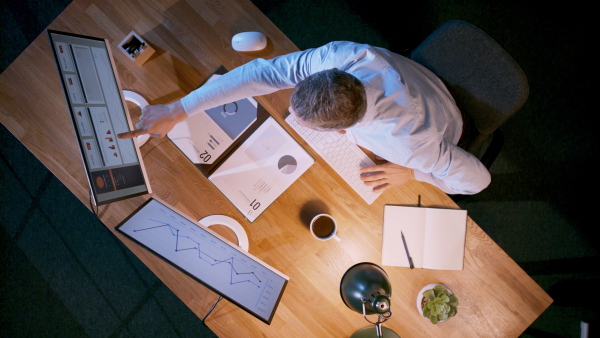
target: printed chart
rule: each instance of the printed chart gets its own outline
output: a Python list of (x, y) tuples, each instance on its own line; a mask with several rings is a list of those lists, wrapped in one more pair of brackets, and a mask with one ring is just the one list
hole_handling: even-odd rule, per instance
[(314, 163), (314, 159), (297, 143), (273, 117), (268, 117), (262, 125), (258, 128), (209, 176), (209, 180), (241, 211), (245, 218), (252, 222), (307, 170)]
[[(258, 103), (254, 98), (250, 97), (210, 109), (191, 116), (176, 125), (167, 135), (172, 142), (195, 164), (212, 164), (258, 119)], [(209, 83), (219, 78), (221, 74), (213, 74), (206, 82)]]
[(237, 247), (219, 238), (202, 226), (192, 222), (156, 199), (151, 199), (116, 229), (123, 233), (189, 274), (250, 313), (264, 321), (270, 323), (284, 289), (289, 278)]

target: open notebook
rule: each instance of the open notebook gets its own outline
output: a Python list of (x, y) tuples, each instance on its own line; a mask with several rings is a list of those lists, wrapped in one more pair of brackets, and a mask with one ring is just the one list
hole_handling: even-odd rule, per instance
[(409, 262), (402, 238), (402, 233), (405, 238), (406, 246), (416, 268), (420, 268), (444, 270), (463, 270), (466, 231), (467, 211), (458, 209), (445, 209), (391, 205), (385, 205), (384, 210), (384, 218), (382, 248), (382, 265), (393, 266), (409, 267)]

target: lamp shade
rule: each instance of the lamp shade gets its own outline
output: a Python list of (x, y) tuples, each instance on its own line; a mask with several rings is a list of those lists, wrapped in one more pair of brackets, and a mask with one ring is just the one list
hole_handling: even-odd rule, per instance
[(369, 262), (364, 262), (355, 265), (348, 269), (342, 278), (340, 285), (340, 294), (345, 304), (351, 309), (359, 313), (363, 313), (363, 300), (365, 305), (365, 312), (367, 315), (374, 314), (382, 314), (390, 311), (391, 284), (385, 271), (377, 265)]

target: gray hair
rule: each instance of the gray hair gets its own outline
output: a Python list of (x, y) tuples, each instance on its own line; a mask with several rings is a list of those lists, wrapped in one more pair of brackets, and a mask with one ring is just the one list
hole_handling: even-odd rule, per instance
[(335, 69), (325, 70), (311, 75), (298, 83), (291, 95), (291, 104), (297, 116), (319, 129), (328, 130), (341, 130), (352, 126), (361, 120), (365, 114), (367, 105), (366, 92), (362, 83), (355, 77), (349, 73)]

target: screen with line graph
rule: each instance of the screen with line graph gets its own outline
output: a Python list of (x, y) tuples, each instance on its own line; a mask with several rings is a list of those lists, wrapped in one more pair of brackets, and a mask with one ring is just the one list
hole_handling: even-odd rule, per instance
[(162, 202), (151, 198), (115, 229), (137, 242), (221, 295), (263, 321), (270, 324), (289, 278), (238, 247), (221, 239), (210, 230), (196, 222), (190, 220)]

